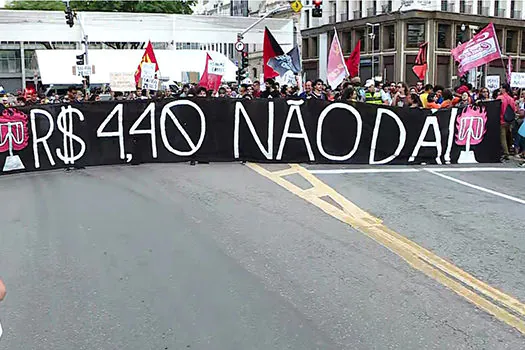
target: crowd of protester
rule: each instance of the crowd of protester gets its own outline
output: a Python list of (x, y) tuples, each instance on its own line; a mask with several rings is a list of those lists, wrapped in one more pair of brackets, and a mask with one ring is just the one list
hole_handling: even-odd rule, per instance
[[(359, 77), (355, 77), (342, 83), (338, 88), (333, 90), (321, 80), (307, 81), (299, 88), (295, 86), (279, 85), (274, 79), (267, 79), (262, 86), (259, 80), (249, 84), (226, 84), (220, 87), (216, 93), (196, 84), (186, 84), (153, 92), (140, 89), (129, 93), (114, 92), (107, 88), (96, 88), (90, 92), (70, 87), (65, 94), (52, 93), (20, 92), (14, 95), (1, 97), (4, 107), (54, 103), (81, 103), (87, 101), (151, 99), (206, 97), (253, 99), (264, 98), (296, 98), (332, 101), (340, 100), (352, 103), (361, 102), (365, 103), (410, 108), (429, 108), (434, 109), (463, 108), (469, 105), (479, 105), (482, 101), (502, 100), (500, 117), (501, 127), (500, 139), (503, 151), (503, 161), (514, 157), (525, 159), (525, 138), (519, 135), (518, 130), (524, 121), (525, 111), (525, 90), (513, 89), (507, 84), (503, 84), (500, 89), (491, 92), (485, 86), (477, 89), (463, 80), (455, 89), (447, 89), (439, 85), (425, 84), (421, 81), (410, 87), (405, 82), (382, 82), (369, 79), (363, 85)], [(512, 111), (513, 118), (504, 117)]]

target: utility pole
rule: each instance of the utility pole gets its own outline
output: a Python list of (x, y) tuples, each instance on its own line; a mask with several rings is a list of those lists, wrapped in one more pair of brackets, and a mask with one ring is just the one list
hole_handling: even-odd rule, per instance
[(369, 38), (370, 36), (372, 46), (371, 51), (371, 65), (372, 63), (371, 70), (371, 79), (374, 80), (375, 62), (375, 54), (374, 50), (375, 38), (375, 27), (377, 27), (381, 24), (377, 23), (375, 24), (367, 23), (366, 22), (367, 27), (371, 27), (371, 33), (369, 33)]

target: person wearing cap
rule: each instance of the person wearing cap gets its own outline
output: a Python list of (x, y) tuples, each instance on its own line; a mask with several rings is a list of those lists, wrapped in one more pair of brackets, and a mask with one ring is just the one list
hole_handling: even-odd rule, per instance
[(351, 84), (354, 88), (356, 92), (358, 97), (358, 101), (364, 102), (365, 100), (365, 92), (363, 88), (361, 86), (361, 81), (360, 77), (352, 77), (350, 81)]
[(383, 99), (382, 101), (381, 93), (376, 91), (375, 89), (375, 85), (374, 81), (372, 79), (368, 80), (367, 80), (365, 84), (365, 88), (367, 88), (367, 90), (365, 94), (365, 102), (371, 104), (383, 104)]

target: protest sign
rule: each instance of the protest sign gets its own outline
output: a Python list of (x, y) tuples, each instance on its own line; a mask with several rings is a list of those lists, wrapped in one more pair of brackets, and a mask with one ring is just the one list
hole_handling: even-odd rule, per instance
[(112, 91), (116, 91), (123, 92), (133, 91), (136, 89), (135, 82), (134, 74), (125, 72), (111, 72), (110, 75), (110, 84)]
[(144, 62), (143, 64), (142, 62), (141, 78), (144, 79), (154, 79), (155, 75), (155, 71), (156, 65), (155, 63), (148, 63)]
[(512, 72), (511, 75), (511, 87), (524, 88), (525, 88), (525, 73)]
[(491, 93), (496, 90), (499, 89), (500, 85), (500, 78), (498, 75), (494, 75), (492, 76), (486, 76), (485, 82), (485, 86), (488, 88)]

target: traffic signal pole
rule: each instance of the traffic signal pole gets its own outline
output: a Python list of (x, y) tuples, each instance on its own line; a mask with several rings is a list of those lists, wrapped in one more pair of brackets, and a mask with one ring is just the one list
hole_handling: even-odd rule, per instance
[[(83, 61), (83, 65), (89, 65), (88, 46), (89, 46), (88, 37), (85, 30), (83, 23), (83, 19), (80, 13), (73, 13), (70, 7), (70, 1), (64, 1), (66, 8), (65, 12), (67, 21), (65, 22), (72, 28), (74, 24), (74, 18), (77, 19), (81, 29), (82, 37), (81, 42), (84, 46)], [(84, 92), (89, 88), (89, 76), (83, 78)]]
[[(290, 8), (289, 4), (286, 6), (282, 6), (275, 9), (269, 12), (263, 16), (253, 23), (243, 31), (237, 34), (237, 40), (242, 42), (244, 35), (256, 26), (267, 18), (279, 12), (284, 11)], [(245, 70), (248, 66), (248, 52), (246, 47), (245, 50), (241, 52), (242, 57), (241, 58), (241, 63), (238, 68), (237, 75), (237, 82), (240, 87), (242, 79), (242, 75)]]

